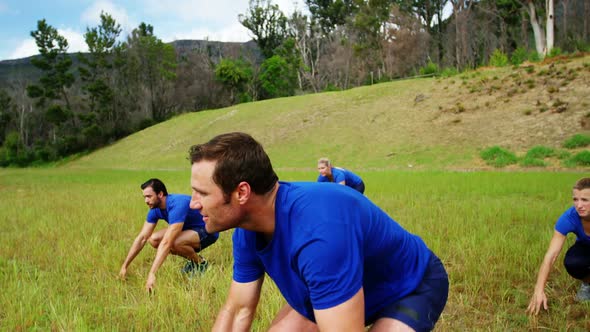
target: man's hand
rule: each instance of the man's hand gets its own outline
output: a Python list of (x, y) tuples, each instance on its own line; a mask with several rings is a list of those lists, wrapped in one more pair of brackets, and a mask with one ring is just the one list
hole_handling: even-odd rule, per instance
[(540, 312), (541, 306), (546, 310), (548, 309), (547, 300), (547, 298), (544, 292), (545, 291), (538, 291), (540, 292), (535, 291), (531, 299), (527, 309), (526, 311), (527, 313), (532, 315), (532, 314), (536, 315)]
[(120, 279), (124, 280), (126, 279), (126, 275), (127, 271), (126, 267), (121, 267), (121, 269), (119, 273), (119, 277)]
[(148, 279), (147, 279), (145, 288), (148, 293), (152, 293), (154, 290), (156, 279), (156, 277), (154, 273), (150, 272), (148, 275)]

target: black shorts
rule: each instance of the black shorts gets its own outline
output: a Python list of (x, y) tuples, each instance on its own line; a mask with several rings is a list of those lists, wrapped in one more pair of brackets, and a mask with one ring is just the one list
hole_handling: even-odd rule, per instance
[(194, 231), (199, 235), (200, 241), (200, 246), (199, 248), (195, 248), (195, 252), (199, 252), (206, 248), (212, 244), (215, 243), (218, 237), (214, 236), (211, 234), (207, 233), (204, 227), (200, 228), (191, 229)]
[(403, 298), (385, 307), (372, 317), (368, 323), (373, 323), (381, 318), (391, 318), (405, 323), (416, 331), (432, 331), (446, 304), (448, 296), (449, 285), (448, 276), (442, 263), (436, 255), (432, 252), (430, 261), (423, 278), (421, 282), (414, 291)]

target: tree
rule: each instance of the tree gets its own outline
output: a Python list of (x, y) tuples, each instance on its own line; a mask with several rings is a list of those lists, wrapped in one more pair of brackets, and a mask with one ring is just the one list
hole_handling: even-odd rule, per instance
[(239, 59), (235, 60), (229, 59), (224, 59), (216, 66), (215, 73), (216, 78), (230, 93), (230, 100), (231, 104), (234, 104), (236, 100), (236, 95), (242, 93), (246, 92), (246, 86), (248, 82), (252, 80), (253, 75), (251, 66), (244, 61)]
[(6, 91), (2, 89), (0, 92), (0, 146), (3, 144), (7, 131), (12, 120), (11, 111), (12, 106), (12, 102), (10, 97)]
[[(87, 29), (84, 37), (89, 49), (89, 55), (79, 54), (80, 65), (79, 67), (80, 77), (84, 83), (82, 87), (87, 96), (89, 105), (89, 109), (92, 116), (87, 116), (83, 117), (86, 128), (94, 127), (95, 123), (100, 123), (102, 128), (112, 131), (115, 126), (123, 122), (115, 104), (115, 93), (113, 83), (113, 73), (114, 49), (118, 47), (117, 43), (117, 39), (121, 31), (120, 25), (107, 13), (101, 12), (100, 16), (101, 24), (97, 27)], [(97, 131), (95, 129), (88, 131), (93, 137), (97, 137)], [(100, 144), (100, 141), (94, 140), (92, 145)]]
[(443, 18), (443, 10), (448, 2), (450, 0), (394, 0), (394, 3), (398, 4), (401, 11), (408, 13), (416, 14), (421, 19), (424, 26), (425, 26), (435, 42), (438, 55), (439, 64), (441, 62), (444, 51), (444, 47), (442, 38), (444, 29)]
[[(546, 55), (552, 50), (554, 43), (554, 21), (553, 0), (546, 0), (546, 8), (541, 4), (536, 3), (535, 0), (526, 0), (525, 4), (521, 2), (522, 6), (527, 8), (534, 35), (537, 53), (542, 56)], [(546, 37), (542, 30), (541, 25), (538, 19), (537, 11), (546, 12)]]
[(277, 5), (272, 5), (270, 0), (250, 0), (249, 5), (248, 13), (239, 15), (239, 20), (242, 25), (251, 31), (254, 36), (254, 40), (258, 45), (262, 52), (265, 58), (269, 58), (273, 56), (276, 48), (282, 44), (287, 37), (287, 19)]
[(343, 25), (352, 18), (358, 9), (358, 7), (355, 0), (305, 0), (313, 20), (318, 22), (321, 29), (325, 35), (329, 35), (337, 26)]
[[(131, 94), (135, 95), (131, 98), (139, 103), (143, 101), (143, 108), (156, 123), (164, 120), (174, 112), (174, 102), (171, 97), (173, 85), (176, 75), (175, 70), (177, 66), (176, 54), (172, 45), (164, 43), (153, 34), (153, 26), (142, 22), (131, 34), (119, 53), (125, 56), (124, 61), (118, 65), (125, 70), (126, 80), (130, 83), (129, 87), (137, 90), (127, 90)], [(146, 96), (141, 96), (142, 92)]]
[(289, 34), (291, 35), (294, 43), (294, 49), (298, 52), (298, 56), (300, 63), (298, 67), (298, 73), (299, 87), (302, 91), (305, 87), (303, 81), (305, 78), (306, 83), (309, 84), (314, 92), (318, 92), (318, 88), (319, 84), (318, 79), (318, 65), (322, 52), (322, 46), (325, 42), (325, 38), (321, 38), (321, 32), (317, 23), (313, 19), (309, 21), (307, 17), (300, 12), (294, 12), (288, 21)]
[(43, 71), (38, 85), (33, 84), (27, 87), (27, 92), (30, 97), (36, 99), (36, 106), (44, 109), (47, 120), (54, 125), (53, 135), (52, 139), (55, 144), (57, 141), (56, 131), (68, 120), (72, 118), (72, 114), (70, 102), (68, 95), (67, 89), (71, 87), (75, 80), (74, 76), (70, 71), (72, 64), (72, 60), (67, 53), (68, 47), (68, 43), (65, 37), (61, 36), (56, 29), (51, 26), (44, 19), (37, 22), (37, 30), (31, 32), (31, 36), (35, 39), (36, 45), (39, 47), (40, 57), (35, 57), (30, 60), (32, 64)]
[(273, 98), (289, 96), (293, 95), (296, 84), (296, 72), (291, 67), (288, 61), (284, 58), (278, 55), (275, 55), (264, 61), (261, 66), (261, 71), (259, 79), (266, 98)]

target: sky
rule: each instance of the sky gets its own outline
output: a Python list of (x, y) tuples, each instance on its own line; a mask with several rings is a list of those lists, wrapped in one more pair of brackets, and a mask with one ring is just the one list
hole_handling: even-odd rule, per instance
[[(165, 42), (183, 39), (206, 39), (214, 41), (243, 42), (253, 39), (251, 33), (238, 22), (238, 14), (247, 14), (249, 0), (86, 0), (0, 0), (0, 60), (16, 59), (38, 54), (34, 40), (29, 34), (36, 29), (38, 20), (44, 19), (68, 40), (69, 46), (68, 52), (88, 51), (83, 36), (87, 28), (97, 27), (100, 23), (100, 11), (108, 12), (122, 27), (121, 41), (142, 22), (152, 25), (156, 36)], [(299, 4), (293, 0), (272, 0), (272, 3), (277, 4), (285, 15), (290, 16), (295, 9), (302, 10), (303, 0), (299, 0)]]

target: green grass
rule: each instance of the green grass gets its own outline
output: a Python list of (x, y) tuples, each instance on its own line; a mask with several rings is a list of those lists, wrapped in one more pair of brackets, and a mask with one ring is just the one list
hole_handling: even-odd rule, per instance
[[(184, 261), (170, 256), (159, 271), (155, 296), (148, 296), (143, 288), (155, 251), (147, 246), (130, 267), (127, 282), (116, 277), (132, 241), (142, 227), (147, 209), (141, 196), (140, 184), (150, 177), (160, 177), (174, 193), (190, 193), (188, 147), (226, 131), (247, 131), (264, 145), (281, 180), (316, 180), (316, 160), (323, 156), (362, 175), (367, 185), (367, 195), (407, 229), (420, 235), (445, 263), (451, 278), (449, 301), (437, 326), (437, 331), (515, 331), (539, 329), (590, 330), (590, 306), (574, 303), (573, 298), (577, 285), (558, 262), (548, 285), (550, 310), (532, 320), (524, 314), (555, 220), (571, 203), (571, 187), (578, 178), (588, 175), (584, 151), (556, 151), (555, 157), (572, 169), (562, 172), (519, 172), (521, 165), (510, 165), (510, 171), (488, 171), (493, 168), (482, 164), (479, 153), (485, 146), (499, 146), (519, 154), (534, 146), (560, 146), (565, 133), (590, 133), (579, 129), (579, 118), (588, 109), (578, 102), (588, 95), (583, 74), (556, 94), (569, 103), (568, 112), (523, 115), (521, 110), (548, 104), (540, 92), (547, 84), (540, 84), (503, 102), (510, 85), (527, 72), (504, 67), (491, 70), (463, 73), (453, 78), (404, 80), (347, 90), (242, 104), (219, 110), (185, 114), (151, 127), (89, 155), (37, 169), (0, 169), (0, 286), (0, 331), (44, 330), (114, 330), (129, 331), (210, 330), (229, 287), (232, 272), (231, 233), (222, 234), (218, 242), (203, 253), (212, 265), (203, 278), (188, 281), (178, 272)], [(284, 301), (270, 280), (266, 281), (252, 331), (265, 331)], [(473, 94), (461, 86), (481, 85)], [(550, 69), (549, 64), (539, 64), (537, 74)], [(456, 113), (458, 103), (464, 108)]]
[(590, 135), (578, 134), (576, 134), (571, 137), (564, 142), (563, 145), (566, 148), (571, 149), (581, 147), (585, 147), (589, 145), (590, 145)]
[[(169, 257), (158, 274), (156, 293), (150, 297), (144, 291), (145, 280), (155, 253), (152, 248), (146, 247), (130, 267), (128, 281), (117, 280), (117, 273), (131, 243), (144, 222), (146, 210), (139, 186), (148, 177), (159, 177), (167, 183), (170, 192), (189, 193), (189, 166), (184, 170), (104, 170), (68, 169), (0, 170), (0, 225), (3, 239), (0, 243), (0, 280), (3, 290), (0, 296), (0, 330), (210, 330), (219, 308), (225, 299), (231, 277), (231, 233), (222, 233), (218, 242), (203, 253), (211, 263), (209, 271), (201, 279), (187, 280), (178, 272), (184, 261), (176, 257)], [(572, 301), (578, 283), (568, 277), (559, 259), (548, 284), (550, 310), (531, 320), (524, 313), (534, 285), (537, 270), (548, 244), (555, 220), (571, 203), (570, 187), (586, 173), (518, 172), (473, 172), (372, 170), (359, 172), (367, 184), (367, 195), (407, 229), (420, 235), (445, 263), (451, 280), (449, 301), (437, 327), (439, 331), (472, 330), (525, 330), (543, 326), (558, 328), (566, 325), (571, 330), (584, 330), (590, 318), (590, 307)], [(265, 331), (283, 301), (272, 282), (267, 278), (252, 331)], [(316, 170), (282, 170), (277, 173), (284, 180), (315, 180)]]
[(542, 159), (554, 156), (555, 154), (555, 150), (551, 148), (544, 146), (539, 145), (531, 148), (527, 153), (525, 157), (532, 158)]
[(589, 167), (590, 165), (590, 151), (586, 150), (587, 151), (582, 151), (576, 154), (569, 159), (568, 162), (574, 166), (580, 166)]
[(495, 146), (484, 149), (480, 154), (481, 158), (489, 165), (493, 166), (498, 168), (507, 166), (516, 163), (518, 159), (515, 154), (505, 149), (498, 146)]

